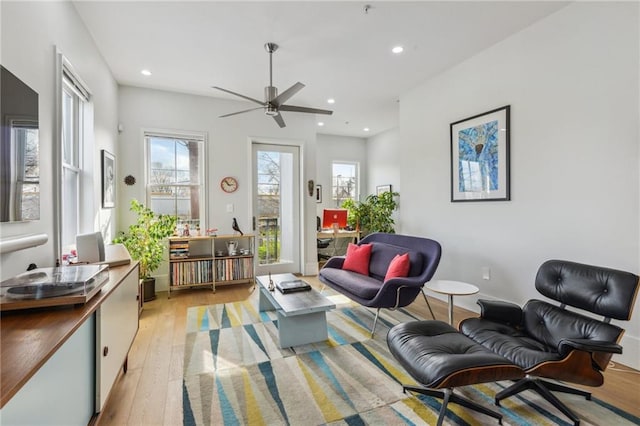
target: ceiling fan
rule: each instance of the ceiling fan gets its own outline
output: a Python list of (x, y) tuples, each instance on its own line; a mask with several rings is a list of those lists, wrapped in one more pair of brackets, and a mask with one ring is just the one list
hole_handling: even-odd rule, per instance
[(278, 89), (273, 86), (272, 75), (272, 54), (277, 51), (279, 45), (270, 42), (263, 45), (269, 54), (269, 86), (265, 87), (264, 96), (266, 100), (262, 101), (216, 86), (212, 86), (212, 88), (231, 94), (261, 105), (262, 106), (223, 115), (219, 118), (227, 117), (235, 115), (260, 109), (264, 109), (266, 115), (271, 116), (282, 129), (286, 125), (280, 113), (282, 111), (322, 114), (331, 115), (334, 111), (283, 104), (304, 87), (306, 86), (299, 82), (296, 83), (283, 92), (278, 95)]

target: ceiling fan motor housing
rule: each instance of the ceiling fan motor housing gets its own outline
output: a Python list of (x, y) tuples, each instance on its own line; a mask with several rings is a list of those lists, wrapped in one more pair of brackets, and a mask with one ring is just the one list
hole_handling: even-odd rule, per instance
[(264, 90), (265, 98), (265, 102), (269, 103), (270, 102), (277, 97), (278, 93), (278, 91), (276, 87), (272, 86), (266, 86)]

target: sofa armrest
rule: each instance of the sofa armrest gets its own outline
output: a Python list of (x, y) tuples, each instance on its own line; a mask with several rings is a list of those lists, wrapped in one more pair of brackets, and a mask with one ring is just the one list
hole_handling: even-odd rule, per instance
[(509, 325), (516, 327), (522, 325), (522, 315), (523, 315), (521, 307), (515, 304), (509, 302), (481, 299), (476, 302), (481, 308), (481, 318)]
[(415, 277), (395, 277), (397, 278), (392, 278), (382, 283), (382, 286), (387, 287), (398, 288), (403, 286), (406, 287), (417, 287), (421, 288), (425, 283), (421, 280), (416, 280)]
[(327, 261), (323, 267), (323, 269), (326, 268), (342, 269), (346, 256), (333, 256)]
[(567, 338), (565, 339), (561, 339), (558, 345), (558, 353), (565, 355), (574, 349), (575, 349), (587, 352), (600, 352), (618, 354), (622, 354), (622, 347), (618, 344), (607, 341), (587, 339), (571, 339)]

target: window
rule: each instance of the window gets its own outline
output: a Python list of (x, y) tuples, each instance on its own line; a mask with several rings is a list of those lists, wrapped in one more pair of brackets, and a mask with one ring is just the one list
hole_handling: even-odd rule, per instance
[(15, 176), (10, 176), (11, 180), (15, 180), (16, 184), (14, 194), (15, 199), (10, 200), (14, 211), (14, 216), (16, 220), (38, 220), (40, 217), (40, 204), (39, 159), (38, 128), (38, 122), (31, 120), (11, 119), (9, 127), (11, 132), (10, 142), (15, 145), (12, 149), (16, 156), (15, 163), (19, 166), (11, 169), (11, 173), (15, 173)]
[(333, 199), (336, 203), (336, 207), (341, 207), (343, 201), (349, 199), (358, 200), (358, 188), (359, 184), (358, 179), (358, 163), (340, 162), (332, 162), (332, 191)]
[(192, 230), (204, 226), (205, 209), (206, 203), (204, 198), (205, 190), (204, 165), (204, 135), (191, 135), (165, 134), (145, 132), (147, 174), (146, 178), (147, 186), (147, 201), (150, 208), (157, 214), (164, 214), (177, 215), (180, 228), (188, 223)]
[(89, 104), (90, 96), (89, 92), (67, 62), (63, 58), (62, 70), (61, 117), (61, 163), (60, 208), (59, 212), (60, 218), (60, 242), (62, 253), (68, 252), (75, 243), (76, 235), (81, 232), (80, 199), (84, 184), (82, 180), (83, 172), (83, 163), (82, 158), (85, 141), (85, 128), (91, 121)]

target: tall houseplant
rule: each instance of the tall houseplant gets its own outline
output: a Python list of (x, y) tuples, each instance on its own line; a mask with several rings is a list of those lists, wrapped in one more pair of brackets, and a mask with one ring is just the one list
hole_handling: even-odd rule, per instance
[(396, 233), (394, 227), (395, 222), (392, 216), (393, 212), (397, 209), (397, 203), (394, 197), (400, 194), (396, 192), (385, 192), (379, 195), (368, 195), (364, 201), (358, 202), (350, 199), (343, 202), (341, 207), (349, 210), (348, 219), (349, 226), (360, 229), (363, 236), (376, 232)]
[(172, 235), (177, 223), (177, 217), (170, 215), (158, 215), (138, 201), (134, 199), (131, 202), (130, 210), (137, 214), (137, 222), (129, 226), (128, 231), (114, 240), (114, 242), (123, 244), (128, 250), (132, 258), (139, 261), (139, 278), (144, 280), (144, 301), (155, 299), (155, 279), (149, 275), (158, 268), (164, 257), (165, 244), (164, 239)]

